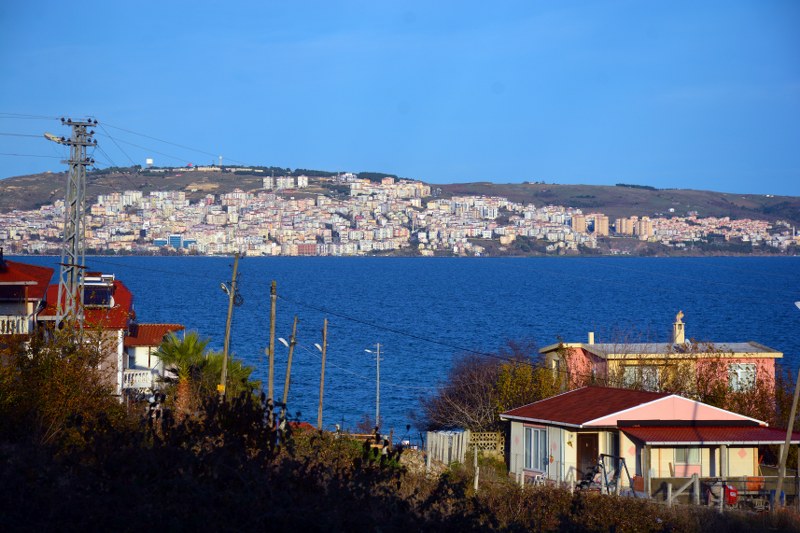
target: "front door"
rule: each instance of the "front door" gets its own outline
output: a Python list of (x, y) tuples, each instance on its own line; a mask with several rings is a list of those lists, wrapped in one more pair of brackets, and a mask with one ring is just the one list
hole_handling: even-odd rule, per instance
[(598, 438), (598, 433), (591, 433), (587, 434), (577, 434), (577, 464), (580, 475), (582, 476), (590, 471), (598, 462), (599, 457)]

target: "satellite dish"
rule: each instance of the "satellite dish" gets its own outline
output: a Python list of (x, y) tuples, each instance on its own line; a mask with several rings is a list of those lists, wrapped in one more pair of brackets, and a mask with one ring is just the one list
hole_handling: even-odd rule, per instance
[(796, 301), (795, 304), (798, 308), (799, 310), (800, 308), (800, 301)]
[(230, 293), (228, 288), (226, 284), (224, 282), (219, 284), (222, 291), (229, 295)]

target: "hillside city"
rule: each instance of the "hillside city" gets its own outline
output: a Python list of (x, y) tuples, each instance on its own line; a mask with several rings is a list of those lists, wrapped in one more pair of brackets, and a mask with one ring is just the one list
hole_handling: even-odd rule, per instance
[[(694, 212), (611, 219), (606, 215), (567, 206), (522, 204), (493, 196), (468, 196), (438, 197), (424, 182), (386, 177), (375, 182), (347, 173), (332, 177), (268, 176), (262, 178), (263, 189), (248, 192), (238, 189), (228, 193), (205, 195), (193, 203), (185, 191), (123, 191), (100, 195), (88, 209), (86, 220), (86, 250), (99, 253), (163, 254), (167, 253), (264, 255), (269, 256), (344, 256), (377, 254), (482, 256), (516, 251), (553, 254), (598, 253), (598, 243), (606, 243), (603, 253), (630, 253), (614, 243), (632, 242), (657, 243), (677, 252), (712, 242), (738, 243), (742, 252), (786, 253), (800, 244), (800, 238), (789, 222), (705, 217)], [(0, 213), (0, 238), (8, 253), (29, 254), (59, 253), (64, 213), (63, 199), (35, 210)], [(185, 167), (148, 170), (152, 172), (260, 172), (250, 168)], [(333, 190), (349, 192), (339, 197), (328, 192)], [(196, 195), (198, 188), (187, 191)]]

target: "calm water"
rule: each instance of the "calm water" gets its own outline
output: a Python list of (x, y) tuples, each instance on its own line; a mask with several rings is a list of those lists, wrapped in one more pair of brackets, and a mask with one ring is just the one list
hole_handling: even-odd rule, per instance
[[(532, 340), (540, 347), (559, 341), (585, 341), (588, 331), (594, 331), (597, 343), (644, 340), (667, 341), (676, 312), (684, 311), (687, 337), (718, 342), (756, 341), (785, 353), (784, 364), (795, 370), (800, 359), (800, 312), (792, 303), (800, 299), (800, 258), (623, 258), (243, 258), (239, 265), (240, 290), (245, 302), (234, 311), (232, 352), (257, 368), (257, 377), (265, 381), (269, 322), (269, 285), (276, 279), (279, 293), (277, 335), (289, 339), (293, 316), (300, 316), (290, 399), (291, 411), (300, 411), (303, 419), (315, 422), (319, 388), (320, 355), (313, 345), (320, 342), (323, 317), (329, 318), (324, 418), (326, 427), (340, 422), (351, 428), (366, 414), (375, 415), (375, 360), (366, 350), (381, 342), (381, 414), (387, 426), (402, 434), (420, 395), (426, 394), (445, 378), (452, 360), (465, 350), (495, 351), (509, 340)], [(136, 314), (140, 322), (178, 322), (212, 339), (211, 346), (221, 350), (228, 299), (218, 285), (231, 277), (232, 259), (207, 257), (91, 257), (86, 259), (89, 269), (115, 273), (134, 293)], [(287, 349), (276, 343), (276, 397), (282, 393)], [(29, 257), (17, 259), (54, 267), (58, 258)]]

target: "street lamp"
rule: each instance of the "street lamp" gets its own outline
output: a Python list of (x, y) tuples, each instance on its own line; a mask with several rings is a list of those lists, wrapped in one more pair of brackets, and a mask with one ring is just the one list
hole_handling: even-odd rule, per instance
[(381, 347), (380, 343), (376, 343), (376, 351), (374, 351), (365, 348), (365, 352), (375, 355), (376, 365), (376, 411), (375, 422), (376, 428), (380, 426), (380, 420), (379, 416), (380, 412), (380, 360), (381, 362), (380, 351)]

